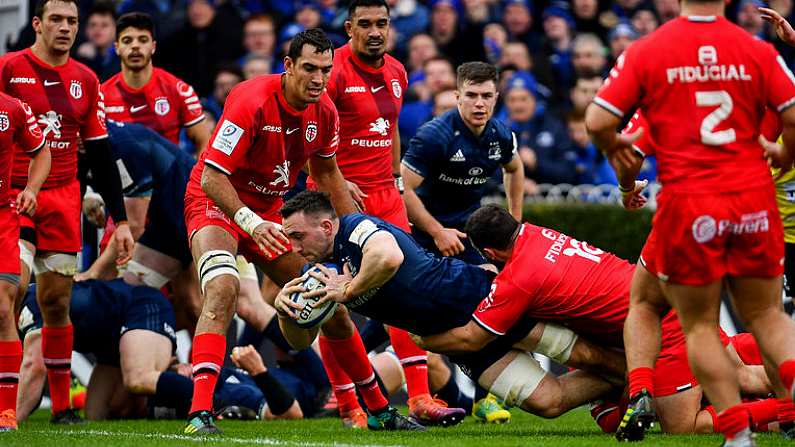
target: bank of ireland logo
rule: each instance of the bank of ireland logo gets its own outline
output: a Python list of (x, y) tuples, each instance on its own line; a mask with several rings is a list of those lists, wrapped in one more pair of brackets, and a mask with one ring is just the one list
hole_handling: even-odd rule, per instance
[(154, 104), (154, 110), (157, 115), (163, 116), (169, 113), (170, 109), (170, 104), (167, 98), (157, 98)]
[(80, 81), (72, 80), (70, 86), (70, 94), (74, 99), (78, 99), (82, 98), (83, 94), (82, 85)]
[(392, 90), (393, 94), (396, 98), (400, 98), (402, 94), (402, 89), (400, 84), (398, 80), (394, 78), (391, 82)]
[(714, 218), (708, 215), (702, 215), (694, 220), (692, 227), (693, 238), (699, 243), (705, 243), (713, 239), (717, 233), (717, 224)]
[(317, 136), (318, 130), (316, 123), (312, 122), (314, 123), (311, 123), (306, 127), (305, 136), (306, 141), (310, 143), (314, 141), (315, 140)]
[(10, 121), (7, 112), (3, 111), (4, 112), (0, 112), (0, 132), (4, 132), (8, 130), (10, 126)]

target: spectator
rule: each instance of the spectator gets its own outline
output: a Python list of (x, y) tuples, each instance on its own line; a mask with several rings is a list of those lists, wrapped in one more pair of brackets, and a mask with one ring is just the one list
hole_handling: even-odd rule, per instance
[(407, 68), (410, 86), (416, 81), (424, 79), (423, 68), (426, 62), (431, 59), (438, 56), (438, 48), (429, 34), (421, 33), (412, 37), (408, 43), (408, 49)]
[(607, 75), (607, 62), (605, 48), (600, 39), (595, 34), (580, 34), (574, 39), (572, 60), (575, 72), (575, 75), (585, 72), (592, 72), (599, 73), (603, 75)]
[(503, 48), (506, 44), (508, 39), (508, 34), (504, 27), (498, 23), (490, 23), (484, 27), (484, 46), (487, 58), (489, 62), (496, 65), (500, 61)]
[(273, 69), (271, 60), (261, 56), (251, 55), (245, 58), (242, 68), (242, 72), (245, 80), (251, 79), (258, 76), (265, 75), (273, 73)]
[(522, 160), (526, 173), (525, 194), (537, 194), (537, 183), (569, 183), (576, 182), (576, 157), (572, 158), (565, 149), (570, 147), (568, 135), (562, 124), (551, 114), (547, 113), (537, 100), (536, 83), (531, 74), (519, 71), (510, 79), (505, 100), (505, 109), (506, 121), (517, 136), (519, 156)]
[(680, 5), (678, 0), (653, 0), (654, 7), (660, 20), (661, 24), (673, 19), (677, 18), (680, 14)]
[(306, 29), (316, 28), (320, 27), (323, 22), (323, 18), (320, 12), (320, 6), (313, 0), (298, 0), (297, 5), (296, 12), (294, 17), (294, 21)]
[(233, 87), (240, 83), (244, 78), (243, 74), (239, 68), (234, 64), (228, 64), (220, 67), (215, 76), (213, 91), (211, 95), (203, 99), (202, 103), (205, 111), (209, 112), (215, 122), (217, 122), (221, 116), (226, 99)]
[(641, 5), (644, 0), (613, 0), (612, 10), (616, 15), (619, 20), (628, 20)]
[(623, 52), (627, 47), (639, 37), (635, 29), (627, 22), (622, 21), (614, 28), (610, 31), (609, 38), (610, 52), (613, 63)]
[(284, 72), (284, 66), (282, 57), (287, 54), (290, 42), (295, 35), (305, 30), (304, 27), (296, 23), (291, 23), (282, 28), (279, 34), (279, 39), (278, 39), (280, 51), (279, 55), (277, 55), (277, 59), (275, 67), (270, 71), (273, 73), (280, 73)]
[(602, 76), (594, 72), (583, 72), (577, 78), (574, 86), (570, 91), (570, 100), (572, 104), (571, 113), (578, 114), (584, 115), (586, 107), (592, 102), (603, 82)]
[(542, 58), (536, 60), (532, 58), (526, 45), (522, 42), (515, 41), (509, 42), (504, 46), (499, 65), (504, 66), (510, 65), (514, 66), (519, 70), (531, 72), (538, 83), (537, 88), (538, 93), (545, 99), (552, 97), (552, 92), (548, 86), (554, 86), (555, 82), (552, 70), (547, 60)]
[[(390, 10), (391, 25), (394, 26), (394, 31), (389, 33), (397, 38), (397, 48), (399, 52), (403, 53), (407, 51), (406, 42), (411, 42), (416, 36), (421, 35), (427, 29), (430, 22), (430, 14), (428, 8), (424, 5), (419, 3), (415, 0), (387, 0)], [(421, 69), (421, 63), (416, 69)]]
[[(118, 5), (116, 12), (120, 16), (129, 12), (141, 12), (150, 15), (155, 23), (156, 32), (160, 41), (164, 42), (181, 29), (187, 15), (188, 4), (189, 0), (122, 0)], [(114, 0), (113, 5), (118, 3)]]
[(433, 97), (441, 91), (455, 88), (455, 73), (452, 63), (444, 57), (438, 56), (427, 60), (423, 69), (424, 75), (424, 81), (420, 84), (415, 86), (415, 91), (418, 95), (418, 100), (404, 103), (399, 120), (399, 129), (402, 142), (408, 143), (422, 124), (432, 118), (433, 106)]
[(483, 36), (482, 27), (474, 25), (465, 26), (465, 21), (460, 21), (462, 10), (460, 0), (431, 0), (432, 7), (430, 29), (430, 33), (441, 53), (451, 59), (456, 66), (468, 61), (478, 60), (482, 61), (486, 59), (485, 51), (483, 45)]
[(546, 57), (554, 77), (554, 85), (549, 85), (553, 92), (552, 98), (558, 100), (565, 97), (565, 93), (573, 83), (574, 72), (571, 60), (572, 54), (571, 49), (574, 27), (574, 21), (568, 10), (560, 6), (553, 5), (545, 9), (543, 15), (543, 25), (545, 36), (545, 40), (542, 51)]
[(648, 35), (659, 27), (659, 21), (653, 10), (648, 7), (642, 7), (636, 10), (631, 19), (631, 23), (640, 36)]
[(575, 22), (575, 29), (580, 33), (592, 33), (604, 39), (607, 37), (607, 29), (600, 23), (599, 16), (599, 7), (598, 0), (571, 0), (572, 12)]
[(576, 184), (594, 184), (594, 166), (597, 150), (589, 138), (585, 124), (584, 114), (576, 112), (571, 112), (567, 117), (567, 127), (569, 138), (571, 142), (571, 149), (568, 154), (575, 159)]
[(499, 12), (497, 2), (488, 0), (463, 0), (465, 13), (465, 18), (468, 23), (472, 24), (485, 25), (499, 18)]
[(433, 97), (433, 117), (437, 117), (450, 110), (457, 107), (457, 97), (455, 89), (447, 89), (439, 92)]
[(217, 9), (207, 0), (191, 0), (188, 7), (188, 21), (183, 28), (164, 44), (164, 51), (160, 52), (160, 64), (178, 77), (191, 80), (194, 87), (201, 96), (207, 96), (212, 90), (215, 67), (222, 63), (235, 61), (243, 55), (242, 39), (243, 22), (235, 8), (231, 3), (223, 3)]
[(114, 47), (116, 28), (115, 23), (116, 19), (113, 4), (97, 2), (92, 8), (88, 15), (85, 29), (86, 41), (77, 48), (76, 58), (85, 64), (96, 73), (102, 83), (120, 71), (120, 62)]
[(532, 30), (533, 21), (531, 4), (528, 0), (506, 0), (504, 4), (502, 20), (509, 34), (510, 39), (523, 42), (532, 53), (540, 48), (540, 39)]
[(249, 17), (245, 22), (243, 28), (243, 45), (247, 54), (240, 60), (240, 66), (244, 63), (247, 56), (254, 55), (268, 59), (273, 63), (275, 58), (276, 46), (276, 42), (275, 25), (273, 17), (263, 14), (256, 14)]
[(738, 25), (750, 34), (761, 39), (764, 38), (764, 30), (765, 26), (760, 14), (757, 10), (758, 7), (765, 7), (766, 5), (760, 0), (741, 0), (737, 9), (737, 25)]

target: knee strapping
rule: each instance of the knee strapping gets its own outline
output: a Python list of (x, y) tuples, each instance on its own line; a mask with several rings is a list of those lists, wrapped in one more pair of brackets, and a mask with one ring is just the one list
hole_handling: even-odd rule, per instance
[(74, 254), (56, 253), (45, 257), (40, 257), (38, 256), (34, 258), (34, 270), (36, 274), (48, 272), (54, 272), (66, 276), (74, 276), (77, 272), (77, 258)]
[(536, 389), (546, 373), (537, 360), (527, 353), (521, 351), (506, 367), (495, 380), (489, 391), (504, 401), (508, 406), (521, 406), (524, 401), (531, 396)]
[(537, 346), (535, 352), (542, 354), (561, 364), (565, 364), (569, 359), (572, 352), (578, 336), (572, 330), (553, 324), (545, 323), (545, 327)]
[(135, 275), (146, 285), (153, 288), (159, 289), (166, 285), (171, 279), (145, 265), (133, 260), (128, 263), (127, 267), (127, 271), (132, 274)]
[(34, 272), (34, 256), (33, 252), (29, 250), (25, 244), (21, 241), (19, 241), (18, 244), (20, 251), (20, 259), (28, 268), (30, 272)]
[(200, 280), (202, 294), (205, 293), (206, 284), (213, 279), (222, 275), (230, 275), (239, 280), (239, 275), (234, 254), (224, 250), (211, 250), (204, 253), (197, 262), (198, 275)]

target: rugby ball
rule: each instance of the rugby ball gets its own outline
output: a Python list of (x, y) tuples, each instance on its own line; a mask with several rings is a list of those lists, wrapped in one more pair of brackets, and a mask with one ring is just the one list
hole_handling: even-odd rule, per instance
[[(329, 319), (334, 313), (338, 304), (333, 301), (328, 301), (317, 306), (317, 302), (321, 297), (303, 299), (303, 293), (295, 292), (290, 297), (293, 302), (302, 306), (301, 310), (296, 312), (299, 313), (295, 323), (302, 328), (313, 328), (321, 325)], [(322, 274), (321, 270), (315, 266), (309, 266), (302, 277), (302, 285), (306, 291), (315, 291), (323, 288), (325, 284), (308, 274), (313, 271)], [(333, 264), (325, 264), (326, 267), (339, 273), (338, 267)]]

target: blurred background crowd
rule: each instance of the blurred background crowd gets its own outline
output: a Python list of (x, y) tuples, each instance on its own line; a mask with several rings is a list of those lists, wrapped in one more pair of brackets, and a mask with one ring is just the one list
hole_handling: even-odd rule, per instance
[[(538, 194), (540, 184), (615, 184), (614, 172), (589, 141), (582, 115), (617, 57), (632, 42), (679, 15), (678, 0), (387, 0), (391, 8), (390, 53), (404, 64), (409, 75), (409, 88), (398, 124), (404, 147), (422, 124), (455, 105), (455, 67), (466, 61), (481, 60), (495, 64), (500, 72), (500, 99), (494, 116), (510, 124), (518, 139), (519, 152), (526, 170), (526, 194)], [(347, 5), (344, 0), (101, 0), (81, 2), (81, 29), (73, 55), (92, 68), (103, 82), (121, 69), (114, 47), (116, 16), (130, 11), (148, 12), (157, 23), (155, 63), (191, 84), (200, 93), (208, 117), (218, 120), (229, 91), (240, 81), (259, 75), (280, 72), (287, 43), (298, 31), (319, 26), (327, 31), (336, 45), (344, 45)], [(755, 8), (766, 5), (760, 0), (733, 0), (728, 9), (729, 18), (755, 37), (771, 41), (793, 69), (795, 50), (783, 44), (761, 18)], [(7, 51), (25, 48), (35, 40), (29, 25), (6, 43)], [(791, 21), (793, 0), (772, 0), (769, 5)], [(640, 178), (655, 180), (655, 162), (652, 156), (646, 163)]]

